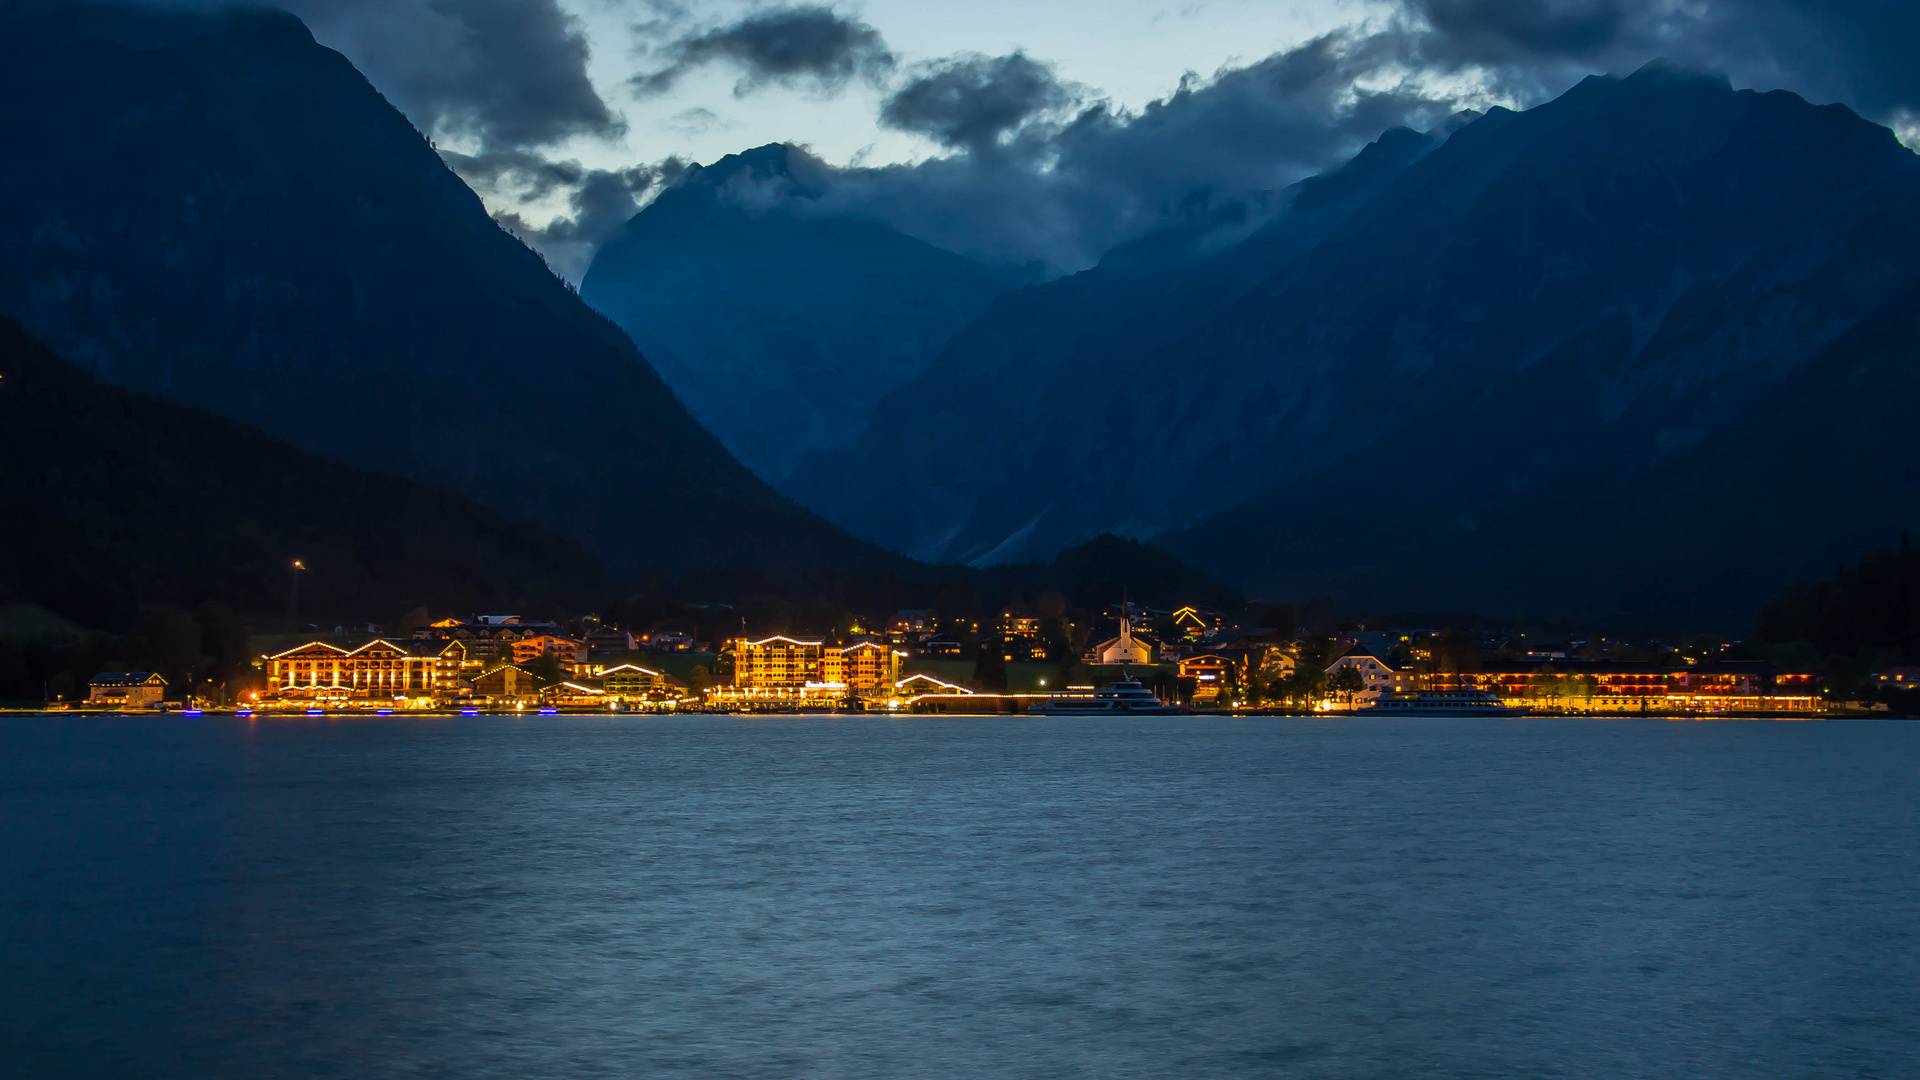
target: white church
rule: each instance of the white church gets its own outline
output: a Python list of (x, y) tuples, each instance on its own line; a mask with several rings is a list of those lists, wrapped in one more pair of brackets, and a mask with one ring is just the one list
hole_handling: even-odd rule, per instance
[(1095, 645), (1087, 651), (1087, 660), (1103, 665), (1143, 665), (1152, 663), (1152, 646), (1136, 639), (1132, 635), (1129, 613), (1123, 608), (1118, 636)]

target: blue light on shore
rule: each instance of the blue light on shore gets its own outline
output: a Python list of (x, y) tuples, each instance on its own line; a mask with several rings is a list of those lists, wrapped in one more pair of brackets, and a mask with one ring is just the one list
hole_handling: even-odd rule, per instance
[(557, 714), (557, 709), (550, 707), (543, 707), (538, 710), (539, 714), (544, 715), (552, 715)]
[(377, 715), (391, 715), (394, 710), (387, 708), (381, 708), (376, 710)]
[(324, 710), (316, 708), (312, 708), (305, 710), (307, 716), (318, 716), (325, 715)]
[(459, 711), (462, 716), (476, 716), (479, 714), (479, 710), (474, 708), (466, 708)]
[(188, 709), (183, 712), (183, 716), (191, 716), (195, 717), (203, 715), (203, 710), (197, 709)]

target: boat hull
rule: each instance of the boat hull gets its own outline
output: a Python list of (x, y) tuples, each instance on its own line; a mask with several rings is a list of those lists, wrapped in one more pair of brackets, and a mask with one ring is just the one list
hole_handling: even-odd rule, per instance
[(1141, 708), (1058, 708), (1049, 703), (1038, 703), (1028, 707), (1028, 715), (1045, 716), (1089, 716), (1093, 717), (1182, 715), (1183, 711), (1175, 706), (1165, 706)]
[(1390, 708), (1368, 707), (1355, 710), (1354, 715), (1388, 715), (1422, 717), (1469, 716), (1521, 716), (1533, 712), (1530, 706), (1473, 707), (1455, 708), (1429, 706), (1425, 707)]

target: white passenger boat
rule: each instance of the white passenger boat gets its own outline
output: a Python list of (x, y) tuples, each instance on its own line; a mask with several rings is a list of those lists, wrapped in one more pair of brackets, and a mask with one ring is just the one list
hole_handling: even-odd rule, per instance
[(1421, 691), (1403, 694), (1383, 694), (1371, 705), (1356, 711), (1363, 714), (1398, 714), (1432, 716), (1446, 715), (1501, 716), (1525, 715), (1531, 711), (1530, 706), (1509, 706), (1490, 692), (1479, 690), (1451, 690), (1447, 691)]
[(1097, 715), (1170, 715), (1182, 713), (1182, 709), (1159, 699), (1137, 679), (1125, 678), (1111, 684), (1108, 689), (1090, 695), (1050, 697), (1030, 705), (1027, 712), (1031, 715)]

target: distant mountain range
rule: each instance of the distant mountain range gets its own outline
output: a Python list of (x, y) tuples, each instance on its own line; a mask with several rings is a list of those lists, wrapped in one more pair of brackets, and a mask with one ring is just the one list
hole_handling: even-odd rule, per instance
[(884, 223), (822, 207), (829, 171), (796, 148), (772, 144), (695, 169), (635, 216), (599, 250), (581, 284), (581, 296), (626, 330), (693, 412), (742, 462), (770, 481), (783, 479), (808, 451), (840, 445), (859, 433), (881, 399), (924, 370), (943, 345), (1018, 278), (902, 234)]
[(239, 7), (220, 12), (66, 3), (9, 6), (0, 26), (0, 308), (57, 351), (105, 379), (251, 423), (304, 449), (339, 461), (400, 474), (462, 492), (509, 516), (541, 522), (588, 545), (619, 575), (719, 564), (799, 571), (887, 565), (894, 557), (823, 522), (760, 482), (696, 422), (618, 328), (584, 304), (523, 243), (504, 232), (422, 136), (340, 55), (320, 46), (291, 14)]
[(0, 499), (9, 509), (7, 528), (0, 530), (0, 601), (28, 600), (87, 627), (121, 631), (143, 606), (191, 607), (212, 600), (254, 615), (276, 616), (286, 608), (293, 559), (304, 560), (300, 610), (312, 617), (394, 620), (418, 605), (435, 611), (514, 610), (580, 612), (601, 601), (608, 584), (605, 570), (590, 551), (542, 527), (508, 519), (464, 497), (411, 480), (320, 459), (238, 422), (103, 382), (45, 350), (10, 319), (0, 320)]
[(1215, 578), (1271, 599), (1332, 596), (1341, 607), (1735, 625), (1794, 576), (1813, 576), (1912, 525), (1920, 483), (1904, 440), (1920, 354), (1920, 159), (1851, 111), (1655, 65), (1624, 79), (1594, 77), (1540, 108), (1464, 116), (1436, 132), (1389, 131), (1342, 168), (1279, 192), (1195, 194), (1158, 229), (1074, 276), (1031, 286), (872, 220), (804, 153), (767, 146), (691, 172), (605, 246), (582, 284), (592, 310), (510, 234), (363, 77), (283, 12), (49, 3), (8, 6), (0, 31), (0, 313), (100, 378), (253, 425), (307, 453), (460, 492), (508, 519), (535, 521), (584, 546), (617, 577), (708, 567), (751, 572), (938, 576), (915, 559), (993, 566), (1039, 562), (1103, 534), (1153, 539)]
[[(856, 442), (813, 452), (782, 487), (857, 534), (920, 558), (986, 564), (1037, 559), (1100, 532), (1155, 538), (1224, 579), (1266, 596), (1335, 595), (1346, 608), (1740, 623), (1784, 581), (1876, 544), (1913, 519), (1919, 490), (1893, 443), (1901, 429), (1860, 423), (1884, 407), (1843, 393), (1855, 327), (1893, 325), (1911, 313), (1920, 270), (1920, 162), (1883, 127), (1787, 93), (1735, 92), (1723, 81), (1654, 64), (1626, 79), (1592, 77), (1555, 101), (1520, 114), (1498, 109), (1446, 133), (1389, 132), (1342, 169), (1284, 192), (1280, 208), (1222, 199), (1109, 256), (1088, 272), (1002, 295), (902, 389), (882, 400)], [(1828, 486), (1861, 493), (1865, 503), (1819, 511), (1820, 493), (1788, 482), (1816, 460), (1835, 469)]]

